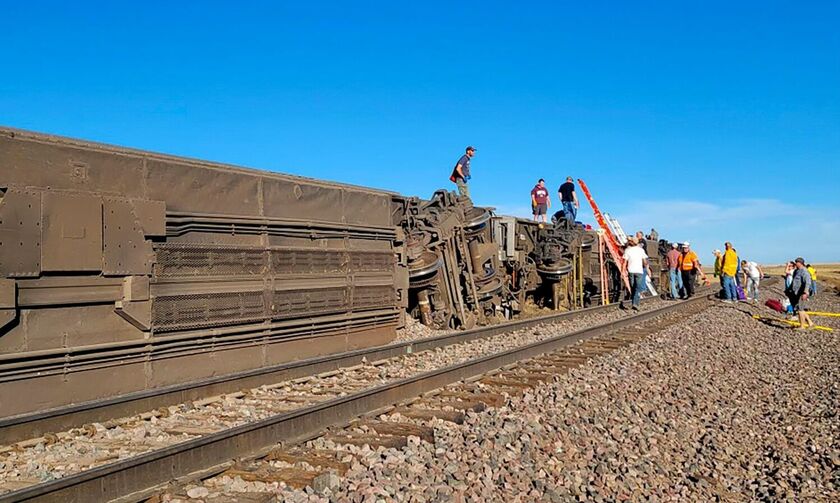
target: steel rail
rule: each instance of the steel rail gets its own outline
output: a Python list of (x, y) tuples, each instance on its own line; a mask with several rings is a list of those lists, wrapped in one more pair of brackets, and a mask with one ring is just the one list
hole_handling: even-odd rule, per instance
[[(354, 418), (455, 382), (579, 342), (632, 326), (663, 315), (675, 312), (689, 304), (709, 301), (709, 294), (585, 329), (420, 374), (251, 423), (242, 425), (117, 462), (104, 465), (74, 475), (22, 489), (0, 496), (0, 502), (43, 501), (80, 502), (122, 500), (139, 500), (149, 496), (154, 489), (167, 482), (193, 474), (213, 474), (229, 465), (231, 460), (263, 453), (282, 442), (293, 442), (311, 438), (328, 427), (345, 424)], [(504, 328), (497, 326), (488, 328), (502, 331), (511, 329), (509, 324)], [(513, 325), (525, 325), (524, 321)]]
[(129, 393), (113, 397), (12, 416), (0, 419), (0, 445), (38, 437), (46, 433), (67, 430), (87, 423), (100, 422), (115, 418), (128, 416), (199, 399), (307, 376), (353, 366), (366, 361), (375, 361), (490, 337), (507, 332), (534, 327), (546, 323), (575, 319), (591, 314), (619, 309), (619, 303), (511, 321), (433, 337), (389, 344), (285, 363), (147, 390)]

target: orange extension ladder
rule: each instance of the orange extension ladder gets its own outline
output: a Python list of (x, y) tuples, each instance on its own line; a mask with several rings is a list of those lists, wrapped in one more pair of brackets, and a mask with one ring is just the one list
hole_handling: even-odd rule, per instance
[(578, 183), (591, 206), (596, 220), (603, 231), (606, 245), (613, 259), (619, 266), (623, 283), (627, 290), (631, 292), (629, 278), (621, 251), (620, 251), (618, 242), (615, 236), (612, 232), (607, 222), (593, 198), (586, 184), (582, 179), (578, 179)]

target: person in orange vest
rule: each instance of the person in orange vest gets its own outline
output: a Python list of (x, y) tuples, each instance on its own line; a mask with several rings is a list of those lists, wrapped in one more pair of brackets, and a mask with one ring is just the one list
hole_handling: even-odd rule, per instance
[(689, 242), (683, 242), (683, 251), (679, 259), (679, 270), (681, 271), (683, 287), (685, 294), (683, 298), (687, 299), (694, 295), (694, 286), (698, 272), (704, 282), (708, 282), (705, 274), (702, 270), (701, 264), (697, 255), (690, 247)]

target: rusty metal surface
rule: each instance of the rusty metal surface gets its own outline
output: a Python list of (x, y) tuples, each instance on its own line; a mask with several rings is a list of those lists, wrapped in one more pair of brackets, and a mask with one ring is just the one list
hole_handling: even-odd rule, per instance
[(21, 189), (9, 188), (4, 191), (0, 191), (0, 276), (13, 278), (20, 277), (37, 277), (41, 271), (41, 194), (36, 191)]
[[(10, 280), (16, 296), (10, 306), (0, 306), (0, 351), (1, 365), (0, 415), (48, 408), (281, 363), (288, 361), (391, 341), (401, 318), (395, 281), (395, 230), (391, 212), (396, 195), (386, 192), (0, 127), (0, 166), (4, 170), (0, 203), (0, 280)], [(24, 407), (13, 397), (25, 389), (35, 391)]]
[(463, 379), (482, 374), (494, 369), (619, 329), (624, 328), (679, 309), (688, 304), (707, 301), (706, 297), (695, 298), (613, 322), (538, 342), (529, 345), (428, 372), (256, 422), (236, 427), (122, 461), (101, 466), (82, 473), (6, 494), (0, 497), (0, 501), (45, 501), (84, 502), (96, 500), (106, 501), (133, 494), (139, 495), (157, 485), (176, 478), (222, 465), (230, 460), (258, 453), (281, 442), (305, 439), (330, 426), (342, 424), (369, 411), (381, 408)]
[(42, 270), (51, 272), (98, 271), (102, 269), (103, 226), (102, 201), (100, 197), (91, 194), (63, 193), (47, 191), (43, 194), (42, 220), (43, 224), (41, 253), (42, 261)]
[(151, 273), (151, 265), (153, 258), (151, 243), (145, 240), (144, 230), (134, 210), (133, 204), (128, 200), (105, 197), (103, 201), (102, 213), (103, 217), (103, 260), (102, 271), (104, 275), (116, 276), (146, 275)]

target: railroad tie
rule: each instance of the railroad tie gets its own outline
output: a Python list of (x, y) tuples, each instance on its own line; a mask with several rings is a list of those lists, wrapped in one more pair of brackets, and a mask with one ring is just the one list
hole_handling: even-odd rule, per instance
[(245, 467), (245, 466), (238, 465), (223, 472), (222, 474), (232, 478), (240, 477), (243, 481), (254, 482), (262, 482), (266, 483), (283, 482), (292, 487), (299, 489), (309, 486), (320, 473), (317, 471), (294, 468), (275, 468), (267, 464), (259, 464)]
[(367, 445), (375, 449), (379, 447), (401, 449), (407, 446), (407, 436), (393, 435), (354, 434), (330, 434), (322, 437), (337, 444), (343, 444), (359, 446)]
[(453, 410), (427, 409), (400, 407), (402, 408), (396, 408), (390, 413), (391, 415), (398, 414), (403, 417), (420, 420), (425, 420), (438, 419), (457, 424), (463, 424), (465, 417), (463, 412)]
[(440, 392), (438, 396), (445, 398), (452, 398), (461, 399), (467, 401), (475, 401), (483, 403), (491, 407), (498, 407), (506, 404), (508, 400), (504, 395), (495, 393), (469, 391), (474, 388), (467, 388), (463, 391), (457, 391), (445, 390)]
[(488, 378), (480, 380), (481, 383), (492, 385), (497, 385), (505, 387), (521, 389), (527, 389), (532, 387), (531, 383), (507, 378)]
[(453, 410), (466, 412), (470, 411), (475, 412), (481, 412), (486, 410), (487, 406), (484, 402), (473, 400), (429, 400), (423, 402), (423, 405), (429, 408), (441, 408), (445, 410), (446, 406), (452, 408)]
[(350, 467), (349, 463), (342, 462), (337, 459), (339, 452), (335, 451), (317, 451), (305, 452), (300, 450), (292, 451), (280, 449), (276, 449), (269, 452), (264, 459), (267, 461), (279, 461), (293, 465), (300, 463), (304, 463), (316, 469), (329, 470), (335, 470), (338, 474), (343, 476)]

